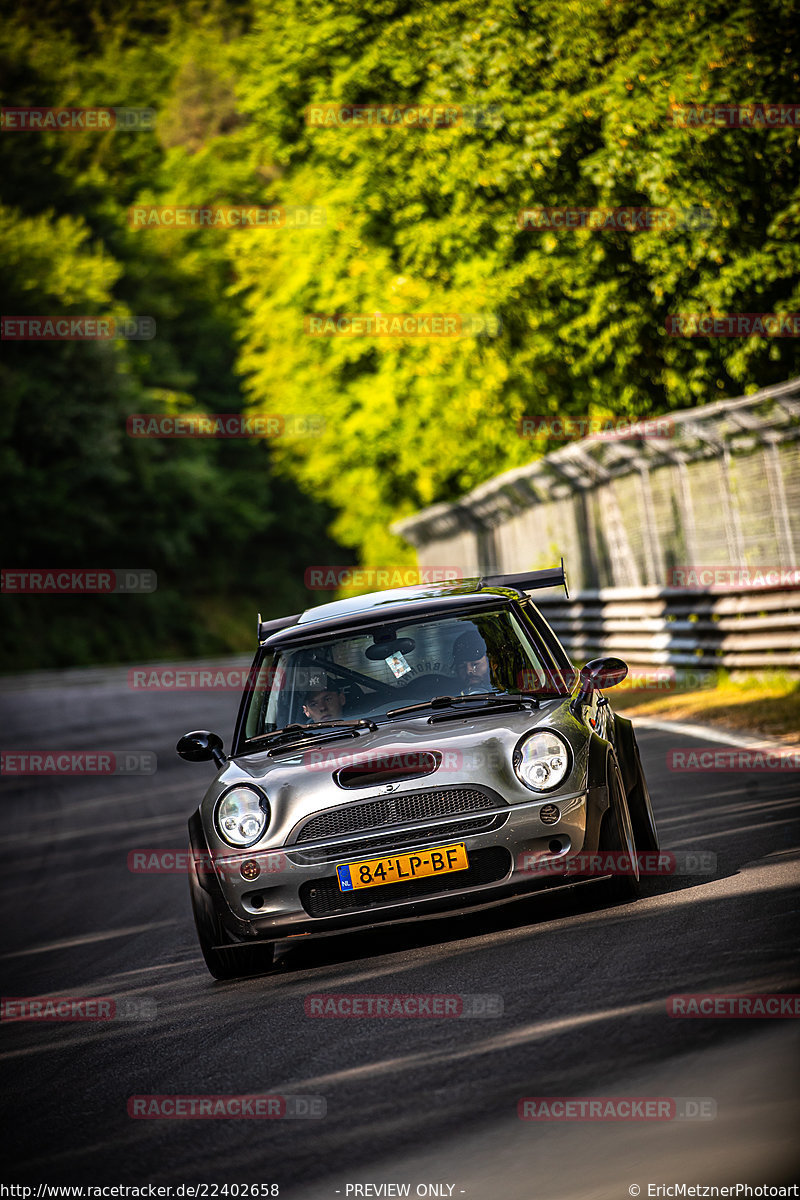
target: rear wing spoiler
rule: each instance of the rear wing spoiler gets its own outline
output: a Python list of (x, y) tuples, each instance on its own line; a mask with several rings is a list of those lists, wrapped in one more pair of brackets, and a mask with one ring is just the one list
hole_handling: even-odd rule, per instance
[[(563, 586), (569, 599), (568, 586), (563, 557), (560, 566), (536, 571), (511, 574), (485, 575), (479, 579), (477, 587), (496, 586), (525, 591), (530, 591), (553, 586)], [(263, 621), (259, 612), (257, 620), (257, 636), (259, 645), (263, 645), (270, 635), (298, 624), (302, 613)]]
[(263, 645), (271, 634), (290, 627), (297, 624), (302, 614), (295, 614), (291, 616), (277, 618), (265, 621), (262, 620), (260, 612), (258, 613), (257, 622), (257, 634), (258, 644)]
[(519, 589), (525, 591), (530, 591), (553, 586), (563, 586), (567, 597), (569, 599), (568, 583), (562, 556), (560, 566), (542, 570), (512, 574), (500, 574), (483, 576), (480, 581), (480, 586), (496, 586)]

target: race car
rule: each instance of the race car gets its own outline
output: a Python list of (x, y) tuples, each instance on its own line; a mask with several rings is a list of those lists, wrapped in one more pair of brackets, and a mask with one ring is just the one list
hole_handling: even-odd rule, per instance
[(621, 902), (639, 893), (639, 853), (659, 850), (656, 823), (631, 721), (614, 713), (603, 691), (624, 680), (628, 666), (616, 658), (596, 659), (578, 670), (527, 593), (567, 583), (563, 562), (551, 569), (392, 589), (326, 603), (295, 615), (258, 624), (258, 648), (245, 686), (229, 755), (219, 735), (208, 731), (187, 732), (176, 745), (182, 759), (214, 762), (218, 772), (189, 823), (191, 900), (202, 954), (213, 977), (222, 980), (265, 973), (274, 962), (275, 942), (475, 910), (545, 889), (604, 881), (597, 890)]

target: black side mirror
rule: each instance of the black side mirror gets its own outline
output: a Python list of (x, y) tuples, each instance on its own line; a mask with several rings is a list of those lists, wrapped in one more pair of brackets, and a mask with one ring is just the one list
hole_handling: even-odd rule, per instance
[(605, 657), (592, 660), (584, 665), (580, 672), (580, 690), (570, 706), (573, 712), (577, 712), (579, 708), (587, 699), (593, 690), (613, 687), (622, 682), (628, 673), (628, 667), (622, 660), (612, 657)]
[(219, 769), (228, 761), (224, 752), (222, 739), (218, 734), (207, 731), (193, 731), (182, 736), (176, 746), (177, 754), (185, 760), (191, 762), (213, 761)]
[(628, 666), (620, 659), (612, 657), (606, 657), (589, 661), (581, 670), (580, 676), (585, 688), (609, 688), (615, 686), (624, 680), (628, 673)]

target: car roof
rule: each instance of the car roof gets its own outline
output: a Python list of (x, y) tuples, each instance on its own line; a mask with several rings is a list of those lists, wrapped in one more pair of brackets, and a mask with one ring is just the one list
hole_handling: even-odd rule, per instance
[[(419, 600), (434, 600), (455, 595), (464, 598), (485, 593), (486, 589), (480, 590), (480, 581), (476, 581), (471, 587), (459, 580), (458, 585), (413, 585), (341, 599), (306, 610), (299, 618), (298, 624), (303, 625), (322, 620), (331, 620), (341, 617), (347, 617), (352, 614), (378, 612), (386, 614), (397, 609), (405, 611), (408, 603)], [(507, 595), (507, 590), (491, 589), (498, 594)]]
[(356, 626), (398, 621), (428, 614), (432, 616), (458, 609), (487, 608), (526, 600), (526, 590), (555, 586), (567, 586), (562, 559), (561, 567), (512, 575), (493, 575), (388, 589), (337, 600), (308, 609), (301, 614), (266, 622), (258, 621), (259, 644), (279, 645), (284, 642), (310, 639), (321, 634)]
[(411, 587), (353, 597), (329, 603), (309, 610), (289, 626), (277, 631), (267, 639), (266, 644), (276, 646), (290, 642), (310, 640), (319, 636), (355, 630), (364, 627), (442, 616), (459, 612), (491, 609), (525, 599), (522, 593), (503, 589), (425, 588)]

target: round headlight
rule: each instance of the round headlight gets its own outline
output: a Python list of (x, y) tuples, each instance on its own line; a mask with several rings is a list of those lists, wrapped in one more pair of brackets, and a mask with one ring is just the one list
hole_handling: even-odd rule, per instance
[(245, 785), (234, 787), (222, 796), (216, 808), (216, 825), (221, 837), (232, 846), (246, 847), (257, 841), (263, 834), (268, 824), (270, 813), (268, 801), (265, 796), (254, 788)]
[(567, 745), (558, 735), (550, 731), (537, 731), (521, 741), (514, 752), (513, 761), (515, 772), (523, 784), (535, 791), (550, 791), (562, 782), (569, 770), (569, 753)]

